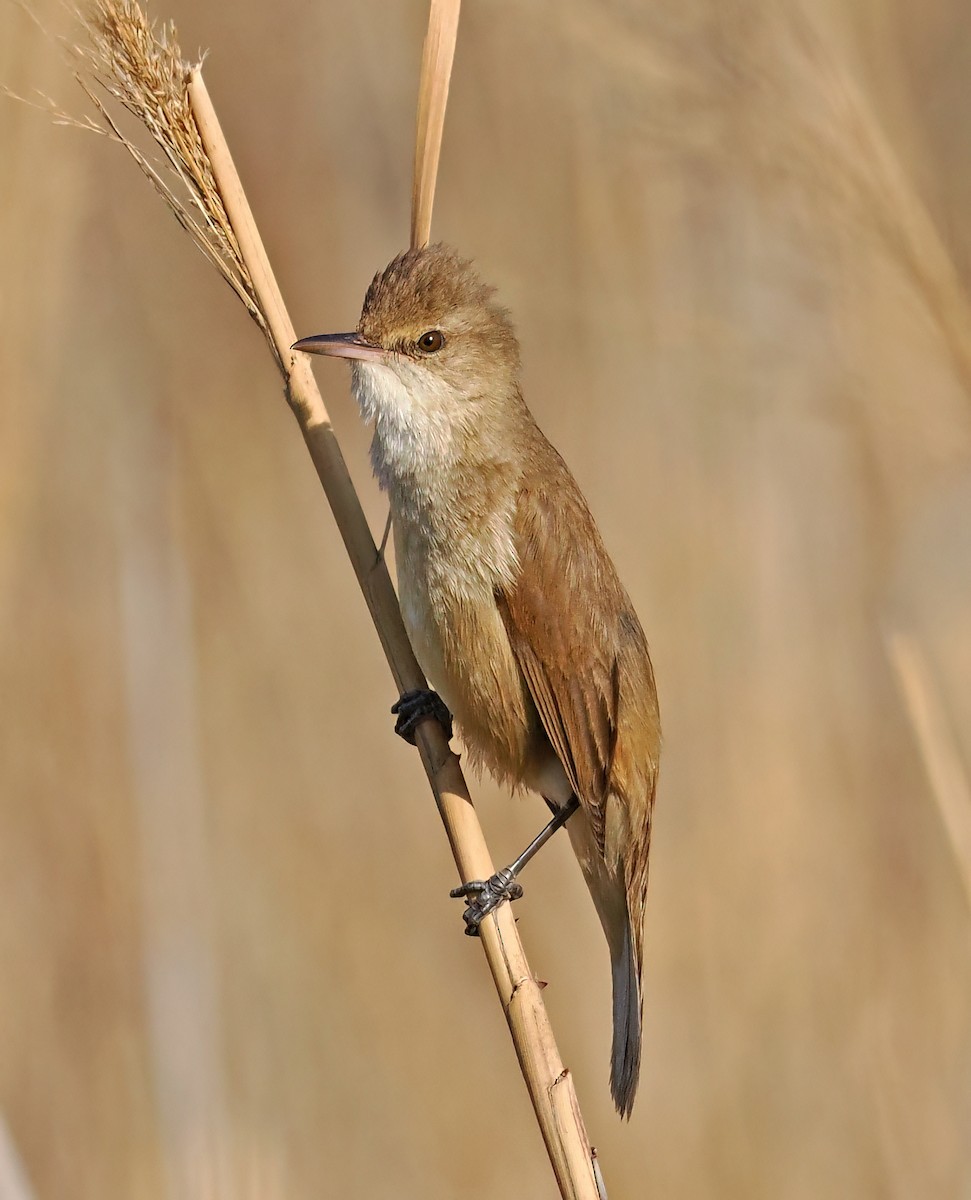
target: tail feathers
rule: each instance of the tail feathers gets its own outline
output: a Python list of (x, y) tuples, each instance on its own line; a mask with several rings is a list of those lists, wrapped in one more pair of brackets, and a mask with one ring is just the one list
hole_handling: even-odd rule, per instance
[(622, 1118), (629, 1118), (633, 1105), (639, 1078), (641, 1051), (642, 1000), (638, 965), (634, 949), (630, 921), (628, 916), (624, 938), (615, 953), (612, 947), (613, 1033), (610, 1082), (611, 1093), (618, 1111)]
[(623, 1118), (630, 1117), (638, 1084), (641, 1052), (641, 961), (640, 932), (643, 916), (643, 899), (646, 877), (637, 885), (632, 898), (625, 871), (608, 867), (586, 815), (582, 809), (566, 824), (570, 839), (586, 879), (606, 936), (611, 956), (613, 992), (613, 1036), (610, 1077), (611, 1092), (618, 1111)]

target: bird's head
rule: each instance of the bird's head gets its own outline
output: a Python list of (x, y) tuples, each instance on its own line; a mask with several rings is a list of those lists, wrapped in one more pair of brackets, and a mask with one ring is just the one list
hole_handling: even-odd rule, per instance
[(352, 333), (318, 335), (298, 340), (292, 349), (353, 360), (353, 389), (367, 419), (412, 423), (474, 420), (517, 388), (519, 369), (519, 347), (508, 313), (494, 299), (494, 289), (482, 283), (471, 264), (446, 245), (438, 244), (403, 252), (374, 277), (368, 289), (357, 329)]

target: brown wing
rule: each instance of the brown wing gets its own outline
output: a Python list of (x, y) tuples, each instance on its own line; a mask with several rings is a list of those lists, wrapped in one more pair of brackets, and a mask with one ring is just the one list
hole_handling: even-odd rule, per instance
[(514, 584), (496, 596), (513, 650), (550, 741), (592, 825), (600, 852), (604, 854), (606, 813), (622, 720), (623, 673), (630, 663), (632, 649), (646, 664), (644, 704), (655, 705), (652, 679), (643, 634), (578, 487), (557, 453), (543, 438), (537, 467), (525, 476), (515, 516), (520, 571)]

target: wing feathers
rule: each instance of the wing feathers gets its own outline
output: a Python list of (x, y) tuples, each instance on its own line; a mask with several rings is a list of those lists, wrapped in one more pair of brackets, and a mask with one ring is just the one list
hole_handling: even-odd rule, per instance
[[(544, 730), (592, 824), (599, 849), (604, 854), (605, 814), (621, 720), (622, 669), (631, 655), (630, 622), (634, 620), (630, 603), (605, 552), (599, 534), (577, 486), (548, 442), (545, 447), (561, 469), (538, 471), (525, 478), (518, 500), (515, 519), (520, 568), (516, 581), (497, 594), (497, 601), (515, 656), (538, 711)], [(653, 704), (653, 682), (648, 661), (645, 675)], [(637, 624), (643, 656), (647, 661), (646, 646)]]
[(581, 803), (586, 822), (575, 818), (568, 827), (610, 945), (613, 966), (614, 1022), (611, 1086), (620, 1113), (630, 1115), (640, 1064), (642, 928), (646, 894), (651, 824), (660, 740), (657, 700), (646, 639), (575, 482), (555, 451), (536, 430), (516, 505), (515, 528), (519, 570), (514, 582), (498, 591), (495, 599), (516, 660), (549, 741)]

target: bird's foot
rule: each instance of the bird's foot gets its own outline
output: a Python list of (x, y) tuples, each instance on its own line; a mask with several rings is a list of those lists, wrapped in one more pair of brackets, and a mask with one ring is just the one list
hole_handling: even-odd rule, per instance
[(468, 903), (463, 915), (466, 936), (478, 936), (480, 925), (484, 917), (505, 902), (519, 899), (523, 894), (523, 888), (516, 880), (514, 873), (508, 868), (504, 868), (485, 881), (472, 881), (450, 891), (450, 897), (467, 899)]
[(415, 742), (415, 732), (421, 721), (429, 717), (436, 719), (442, 726), (447, 740), (451, 740), (453, 733), (452, 717), (447, 707), (435, 691), (424, 689), (405, 691), (391, 708), (391, 712), (397, 716), (395, 732), (413, 746)]

